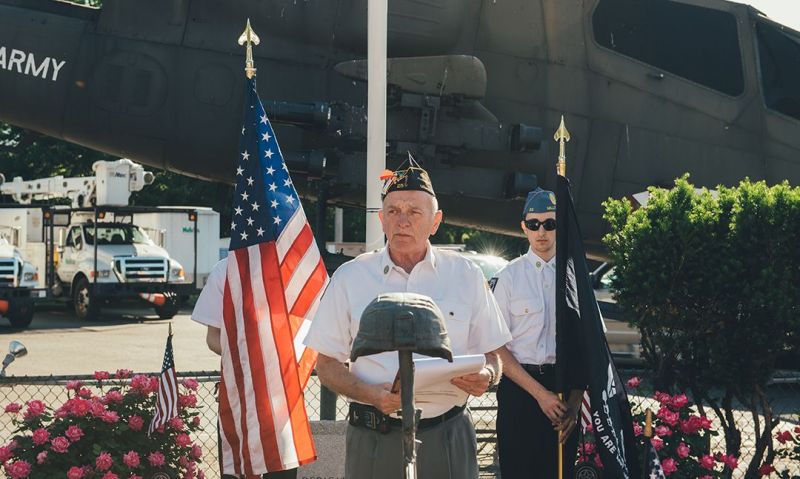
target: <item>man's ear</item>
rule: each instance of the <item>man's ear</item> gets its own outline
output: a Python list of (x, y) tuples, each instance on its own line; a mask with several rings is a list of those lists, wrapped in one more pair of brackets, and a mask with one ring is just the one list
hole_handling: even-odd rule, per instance
[(524, 235), (526, 232), (527, 228), (526, 228), (524, 220), (520, 222), (520, 226), (523, 233)]
[(381, 209), (382, 210), (378, 210), (378, 216), (381, 223), (383, 226), (383, 210)]
[(439, 227), (441, 224), (443, 216), (443, 214), (442, 210), (437, 210), (434, 216), (434, 222), (431, 231), (431, 235), (433, 235), (437, 233)]

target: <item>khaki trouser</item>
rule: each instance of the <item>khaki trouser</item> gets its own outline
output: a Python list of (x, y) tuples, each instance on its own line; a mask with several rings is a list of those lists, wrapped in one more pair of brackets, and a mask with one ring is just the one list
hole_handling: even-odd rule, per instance
[[(417, 447), (417, 478), (422, 479), (478, 479), (477, 448), (476, 435), (468, 409), (463, 414), (452, 418), (439, 425), (417, 432), (417, 440), (422, 442)], [(347, 429), (345, 479), (398, 479), (404, 477), (402, 438), (402, 430), (394, 429), (387, 434), (349, 425)]]

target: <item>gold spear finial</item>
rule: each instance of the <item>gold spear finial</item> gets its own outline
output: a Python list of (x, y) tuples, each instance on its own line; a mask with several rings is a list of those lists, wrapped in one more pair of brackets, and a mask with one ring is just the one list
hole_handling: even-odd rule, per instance
[(559, 156), (557, 166), (557, 174), (563, 177), (566, 177), (566, 164), (565, 143), (570, 141), (570, 134), (566, 128), (563, 115), (562, 114), (560, 125), (554, 135), (554, 140), (559, 142)]
[(644, 436), (647, 438), (651, 438), (653, 434), (652, 433), (652, 411), (648, 408), (646, 412), (646, 421), (645, 425)]
[(171, 336), (173, 335), (172, 328), (172, 322), (168, 323), (169, 328), (168, 329), (168, 335)]
[(239, 45), (246, 45), (246, 63), (245, 72), (248, 79), (252, 79), (256, 74), (256, 69), (254, 66), (252, 51), (252, 45), (259, 45), (260, 40), (251, 27), (249, 17), (245, 29), (237, 41)]

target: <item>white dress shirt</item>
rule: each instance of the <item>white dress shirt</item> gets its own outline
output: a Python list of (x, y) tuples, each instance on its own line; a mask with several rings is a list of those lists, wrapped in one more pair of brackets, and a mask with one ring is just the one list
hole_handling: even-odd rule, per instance
[(494, 290), (495, 297), (513, 338), (507, 347), (520, 364), (554, 364), (556, 360), (555, 257), (545, 262), (530, 249), (526, 254), (507, 264), (497, 275)]
[(227, 258), (225, 258), (214, 265), (196, 302), (192, 312), (191, 319), (201, 324), (217, 328), (222, 329), (223, 315), (223, 297), (224, 289), (227, 273)]
[[(429, 244), (426, 256), (409, 274), (393, 263), (386, 248), (370, 253), (365, 253), (339, 267), (329, 283), (304, 343), (320, 353), (344, 363), (349, 360), (352, 344), (357, 335), (361, 315), (367, 305), (381, 293), (396, 292), (414, 292), (431, 297), (442, 311), (453, 354), (460, 355), (488, 353), (506, 344), (511, 336), (480, 269), (468, 260), (454, 252), (439, 250)], [(361, 357), (349, 365), (351, 373), (368, 384), (391, 383), (398, 370), (398, 352), (385, 352), (379, 354)], [(455, 406), (463, 406), (468, 396), (466, 392), (458, 397), (440, 398), (433, 402), (416, 405), (423, 409), (422, 418), (438, 416)]]

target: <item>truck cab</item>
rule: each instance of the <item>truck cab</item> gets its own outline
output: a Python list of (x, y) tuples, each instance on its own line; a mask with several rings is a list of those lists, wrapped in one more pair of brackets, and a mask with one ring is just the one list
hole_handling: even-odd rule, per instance
[[(72, 299), (76, 315), (83, 319), (94, 319), (99, 313), (102, 303), (114, 297), (142, 297), (149, 294), (163, 294), (184, 283), (185, 274), (183, 266), (169, 255), (167, 251), (155, 244), (138, 225), (121, 222), (98, 222), (86, 221), (70, 225), (66, 231), (56, 272), (62, 286)], [(170, 318), (177, 313), (178, 299), (174, 298), (161, 304), (155, 304), (155, 309), (161, 318)]]
[(22, 254), (14, 243), (16, 230), (8, 228), (0, 228), (0, 316), (6, 317), (14, 327), (26, 328), (32, 322), (34, 309), (32, 300), (39, 281), (37, 267), (24, 259)]

